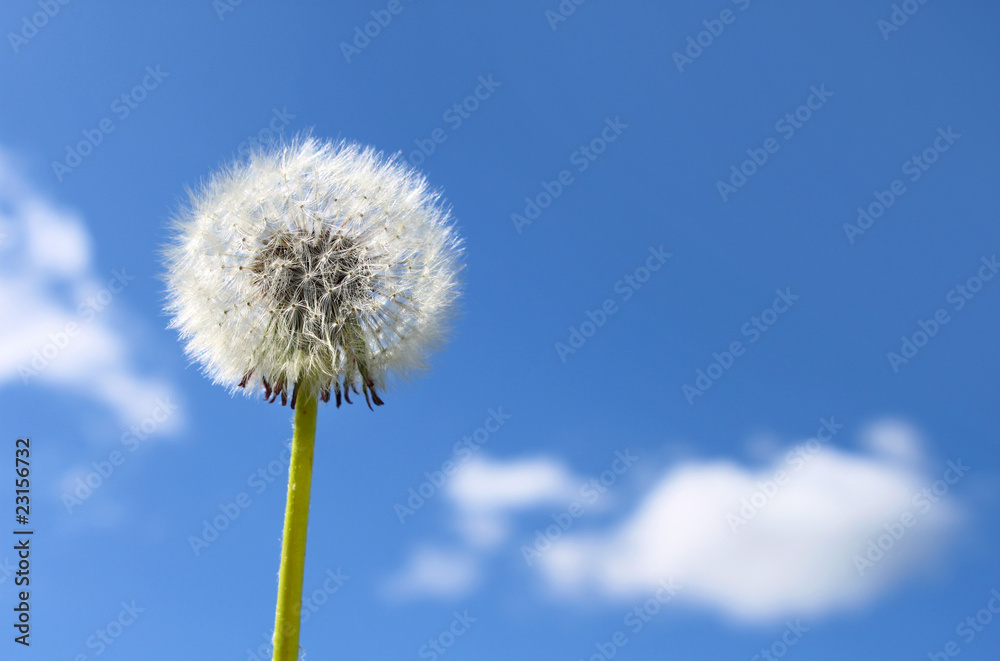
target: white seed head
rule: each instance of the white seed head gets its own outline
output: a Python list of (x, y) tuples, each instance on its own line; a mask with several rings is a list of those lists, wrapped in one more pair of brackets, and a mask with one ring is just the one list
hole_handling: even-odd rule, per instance
[(227, 166), (190, 194), (190, 202), (175, 218), (176, 238), (166, 251), (167, 308), (190, 356), (201, 363), (215, 382), (252, 393), (263, 387), (266, 398), (294, 398), (303, 387), (327, 401), (332, 390), (338, 403), (359, 387), (379, 405), (379, 394), (394, 377), (407, 377), (424, 368), (427, 355), (442, 342), (458, 292), (461, 246), (447, 211), (422, 175), (398, 160), (352, 143), (301, 137), (256, 151), (246, 160)]

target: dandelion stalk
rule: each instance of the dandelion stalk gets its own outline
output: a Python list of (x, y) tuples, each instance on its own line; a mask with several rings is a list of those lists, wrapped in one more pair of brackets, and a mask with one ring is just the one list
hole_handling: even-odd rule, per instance
[(303, 581), (317, 412), (317, 400), (306, 388), (297, 398), (293, 435), (279, 577), (274, 637), (273, 661), (295, 661), (298, 656)]
[(391, 383), (423, 371), (427, 355), (442, 343), (457, 295), (462, 248), (447, 207), (422, 176), (399, 159), (353, 143), (324, 141), (305, 136), (254, 150), (247, 159), (227, 165), (190, 194), (189, 204), (174, 217), (175, 241), (166, 251), (167, 308), (188, 352), (215, 382), (248, 394), (263, 393), (265, 400), (296, 408), (274, 635), (275, 661), (292, 661), (297, 658), (312, 464), (318, 402), (351, 403), (352, 392), (372, 408), (383, 404), (382, 396)]

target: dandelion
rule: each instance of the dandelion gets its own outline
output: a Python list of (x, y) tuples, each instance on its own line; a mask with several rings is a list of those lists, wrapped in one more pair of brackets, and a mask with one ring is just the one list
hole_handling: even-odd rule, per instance
[(458, 292), (461, 246), (446, 208), (421, 175), (397, 160), (351, 143), (303, 137), (265, 148), (213, 175), (199, 190), (191, 192), (189, 204), (175, 218), (176, 241), (167, 249), (167, 308), (191, 358), (200, 363), (215, 382), (236, 391), (262, 393), (267, 401), (292, 405), (295, 417), (274, 643), (276, 660), (295, 659), (298, 653), (298, 630), (317, 402), (351, 403), (351, 393), (364, 397), (369, 407), (381, 405), (386, 388), (425, 369), (427, 356), (442, 343)]

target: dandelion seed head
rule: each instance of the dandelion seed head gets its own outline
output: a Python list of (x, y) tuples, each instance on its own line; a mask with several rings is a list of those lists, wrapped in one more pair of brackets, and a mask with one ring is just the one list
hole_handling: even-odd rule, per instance
[(426, 367), (426, 358), (444, 339), (458, 293), (461, 247), (447, 208), (422, 176), (407, 165), (355, 144), (302, 137), (255, 151), (248, 159), (225, 167), (190, 194), (188, 205), (174, 217), (175, 241), (166, 250), (167, 309), (189, 353), (217, 383), (251, 392), (262, 390), (271, 401), (295, 395), (302, 386), (324, 399), (362, 389), (367, 400), (382, 403), (378, 395), (396, 377), (408, 378)]

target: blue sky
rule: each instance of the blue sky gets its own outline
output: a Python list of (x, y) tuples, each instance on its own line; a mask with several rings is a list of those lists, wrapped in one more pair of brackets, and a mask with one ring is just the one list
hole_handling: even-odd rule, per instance
[[(32, 438), (32, 645), (15, 653), (38, 659), (252, 659), (272, 629), (290, 411), (226, 394), (188, 364), (164, 314), (159, 250), (186, 189), (257, 141), (302, 131), (369, 144), (417, 163), (452, 206), (468, 252), (461, 314), (451, 343), (419, 382), (386, 394), (387, 407), (321, 408), (305, 584), (313, 605), (301, 635), (306, 658), (591, 659), (733, 658), (922, 659), (956, 649), (963, 659), (994, 659), (1000, 646), (998, 545), (997, 268), (998, 8), (990, 2), (846, 2), (821, 5), (722, 0), (682, 4), (570, 2), (479, 4), (209, 2), (68, 4), (11, 0), (0, 9), (0, 381), (4, 448), (21, 435)], [(12, 542), (0, 554), (5, 609), (13, 608)]]

